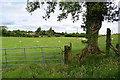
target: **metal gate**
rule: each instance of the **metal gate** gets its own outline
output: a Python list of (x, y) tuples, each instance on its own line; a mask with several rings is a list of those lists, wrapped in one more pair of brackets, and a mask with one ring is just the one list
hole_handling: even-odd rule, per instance
[(63, 59), (62, 48), (57, 46), (53, 47), (31, 47), (15, 48), (6, 48), (0, 49), (1, 51), (2, 49), (2, 54), (1, 52), (2, 56), (0, 58), (2, 58), (2, 65), (0, 66), (5, 66), (7, 67), (9, 65), (21, 65), (30, 64), (35, 62), (39, 64), (47, 64), (51, 63), (55, 64), (53, 63), (57, 64), (61, 64), (63, 63)]

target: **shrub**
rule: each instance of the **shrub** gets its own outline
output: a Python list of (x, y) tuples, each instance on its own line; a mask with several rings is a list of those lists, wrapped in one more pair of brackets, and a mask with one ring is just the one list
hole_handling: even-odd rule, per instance
[(32, 35), (27, 34), (26, 37), (32, 37)]
[(49, 35), (48, 33), (48, 37), (51, 37), (50, 33)]
[(55, 34), (55, 37), (60, 37), (60, 35), (59, 34)]
[(66, 34), (65, 37), (73, 37), (72, 34)]
[(82, 33), (77, 36), (79, 37), (85, 37), (87, 35), (84, 33)]
[(40, 36), (43, 37), (43, 35)]
[(34, 37), (39, 37), (39, 35), (37, 34), (35, 34)]

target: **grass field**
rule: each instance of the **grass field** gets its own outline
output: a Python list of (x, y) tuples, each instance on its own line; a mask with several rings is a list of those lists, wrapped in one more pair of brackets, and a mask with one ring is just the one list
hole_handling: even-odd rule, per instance
[[(88, 55), (81, 61), (83, 62), (77, 63), (74, 59), (73, 62), (71, 65), (58, 65), (54, 64), (48, 65), (50, 64), (46, 65), (47, 64), (42, 65), (38, 62), (30, 62), (31, 65), (14, 66), (10, 66), (5, 70), (3, 72), (3, 78), (70, 78), (68, 77), (75, 78), (112, 78), (118, 78), (119, 76), (118, 67), (119, 69), (118, 62), (118, 58), (112, 50), (110, 51), (110, 55), (107, 56), (102, 54), (100, 55)], [(28, 47), (40, 47), (57, 46), (62, 47), (63, 51), (65, 45), (69, 45), (70, 41), (72, 44), (72, 57), (75, 57), (85, 46), (85, 44), (81, 43), (81, 39), (78, 40), (74, 37), (53, 37), (33, 38), (15, 37), (2, 37), (2, 48), (11, 48)], [(102, 36), (100, 37), (99, 38), (99, 46), (102, 51), (105, 51), (106, 37), (107, 36)], [(115, 38), (112, 40), (112, 44), (115, 46), (118, 42), (118, 35), (112, 35), (112, 38)], [(59, 50), (57, 49), (46, 49), (45, 51), (55, 50)], [(38, 51), (36, 50), (31, 50), (34, 51)], [(11, 52), (9, 51), (8, 51), (9, 53)], [(19, 55), (17, 54), (16, 54), (17, 56)], [(47, 54), (45, 55), (50, 55), (48, 54)], [(6, 56), (10, 56), (10, 55), (8, 55)], [(21, 58), (20, 58), (18, 59), (23, 59)], [(37, 58), (36, 58), (34, 59), (39, 59)], [(28, 52), (30, 51), (29, 49)], [(53, 55), (55, 54), (54, 52)], [(19, 50), (18, 52), (20, 52)], [(28, 53), (27, 55), (29, 55)], [(32, 55), (34, 55), (33, 53)], [(4, 55), (3, 56), (4, 58)], [(15, 59), (16, 61), (16, 58)], [(3, 60), (4, 62), (4, 59)]]

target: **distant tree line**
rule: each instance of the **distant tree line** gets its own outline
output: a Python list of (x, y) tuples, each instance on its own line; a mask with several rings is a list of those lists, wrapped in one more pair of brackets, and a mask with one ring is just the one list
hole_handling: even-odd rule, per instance
[(52, 27), (48, 30), (44, 31), (46, 30), (41, 30), (41, 27), (37, 28), (37, 30), (35, 32), (31, 31), (17, 30), (9, 31), (7, 30), (7, 26), (0, 26), (0, 27), (2, 30), (2, 36), (9, 37), (45, 37), (43, 36), (52, 37), (85, 37), (85, 33), (80, 33), (82, 34), (77, 33), (73, 33), (61, 32), (62, 33), (58, 32), (55, 32), (52, 28)]

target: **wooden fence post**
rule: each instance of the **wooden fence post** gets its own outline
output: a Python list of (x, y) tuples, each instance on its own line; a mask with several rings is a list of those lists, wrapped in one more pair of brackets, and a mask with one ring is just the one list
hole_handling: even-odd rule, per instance
[(64, 53), (64, 58), (65, 62), (64, 60), (65, 64), (68, 64), (68, 46), (64, 46), (65, 51), (64, 49), (65, 55)]
[(65, 64), (70, 64), (72, 60), (71, 58), (72, 54), (72, 50), (71, 52), (72, 47), (72, 43), (70, 43), (70, 46), (64, 46), (64, 60)]
[(106, 41), (106, 53), (108, 56), (109, 53), (111, 40), (111, 32), (110, 28), (107, 28), (107, 32)]
[(70, 43), (69, 52), (69, 57), (68, 55), (69, 59), (69, 61), (68, 59), (69, 63), (69, 65), (72, 61), (72, 43)]

